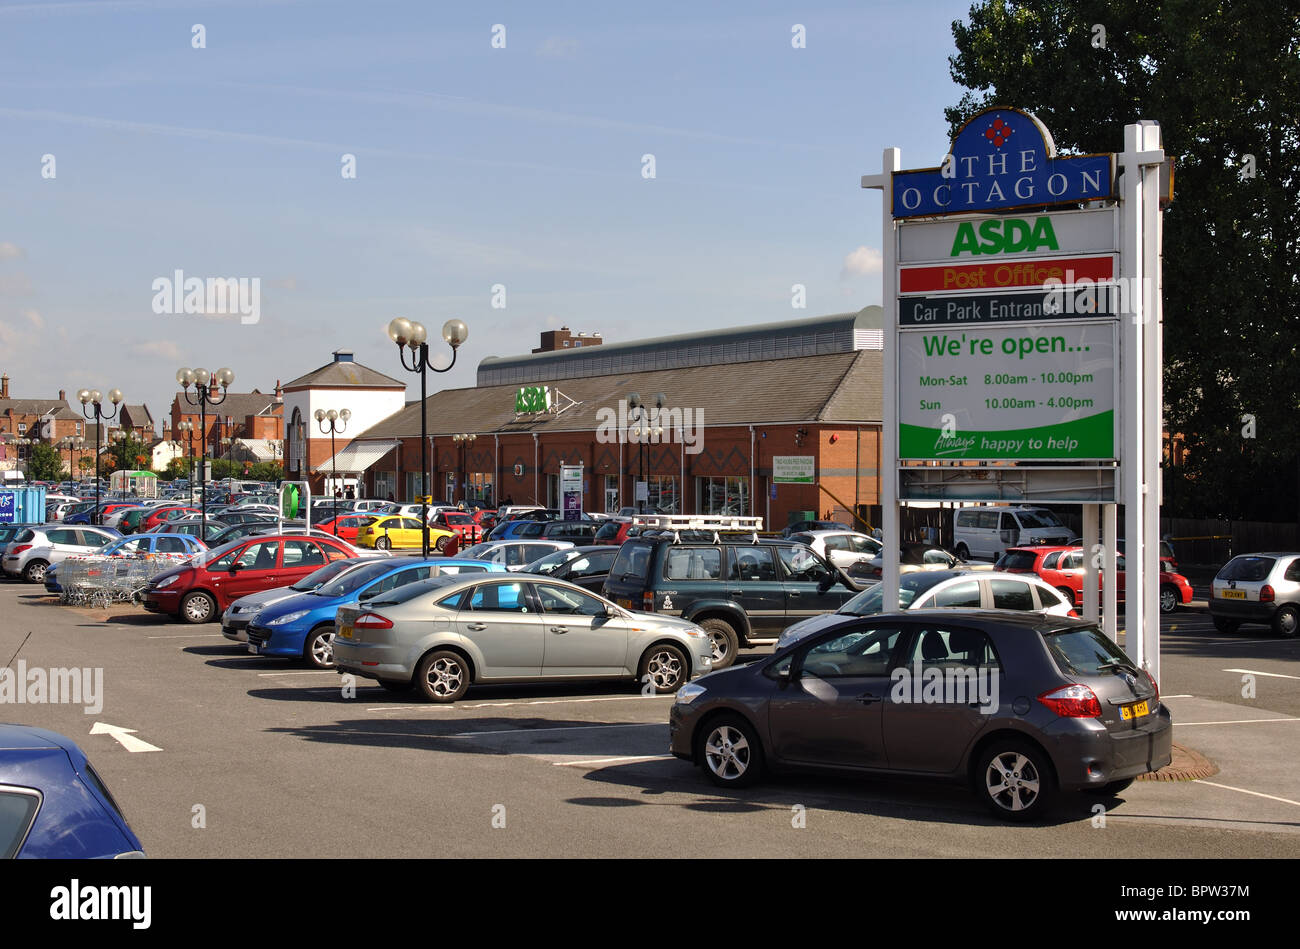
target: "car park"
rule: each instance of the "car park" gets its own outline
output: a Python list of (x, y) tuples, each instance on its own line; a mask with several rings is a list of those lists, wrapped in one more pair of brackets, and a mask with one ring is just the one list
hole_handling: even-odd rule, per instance
[(968, 561), (974, 558), (996, 561), (1008, 547), (1035, 545), (1059, 546), (1069, 544), (1073, 539), (1073, 534), (1049, 509), (1037, 507), (964, 507), (954, 511), (953, 551), (959, 559)]
[(616, 548), (603, 545), (565, 548), (542, 557), (524, 566), (521, 572), (566, 580), (594, 592), (600, 592), (618, 552)]
[[(679, 690), (669, 715), (671, 753), (700, 766), (715, 784), (730, 788), (749, 787), (769, 771), (822, 770), (932, 778), (967, 784), (996, 817), (1025, 822), (1046, 815), (1059, 791), (1087, 791), (1106, 796), (1121, 792), (1138, 776), (1164, 767), (1172, 760), (1172, 720), (1155, 683), (1094, 625), (1078, 620), (1005, 611), (930, 610), (844, 618), (765, 659), (714, 673)], [(926, 701), (917, 688), (926, 675), (951, 684)]]
[(625, 608), (677, 616), (699, 624), (709, 634), (713, 647), (713, 668), (724, 668), (733, 663), (740, 648), (775, 640), (788, 625), (804, 617), (834, 612), (862, 587), (802, 543), (728, 530), (726, 524), (704, 518), (681, 518), (686, 529), (649, 529), (622, 545), (604, 587), (604, 595)]
[(126, 821), (119, 806), (78, 745), (71, 739), (58, 733), (21, 724), (0, 724), (0, 859), (25, 858), (52, 859), (106, 859), (145, 856), (143, 846)]
[(95, 551), (120, 536), (116, 531), (106, 528), (85, 526), (69, 527), (51, 525), (27, 529), (15, 535), (3, 551), (3, 569), (6, 574), (20, 577), (29, 583), (44, 583), (46, 569), (52, 564), (60, 563), (67, 557)]
[(687, 681), (711, 670), (712, 652), (707, 635), (695, 623), (668, 616), (649, 616), (628, 611), (595, 594), (567, 582), (528, 576), (439, 576), (400, 588), (370, 601), (367, 605), (337, 609), (334, 654), (337, 671), (374, 679), (392, 691), (415, 689), (428, 701), (446, 703), (461, 699), (472, 685), (499, 682), (634, 679), (661, 695), (674, 692)]
[(262, 590), (289, 585), (330, 561), (352, 557), (352, 550), (334, 538), (287, 536), (245, 538), (208, 551), (185, 564), (159, 574), (150, 580), (142, 598), (146, 610), (170, 615), (190, 623), (205, 623), (219, 619), (222, 611), (238, 598)]
[[(1033, 575), (967, 570), (922, 571), (900, 576), (898, 609), (905, 610), (946, 608), (961, 609), (994, 609), (1032, 612), (1062, 617), (1077, 616), (1070, 604), (1051, 586)], [(852, 598), (834, 613), (811, 617), (788, 627), (777, 640), (777, 648), (781, 649), (834, 623), (842, 616), (868, 616), (883, 612), (883, 586), (876, 584)]]
[(1223, 633), (1235, 633), (1244, 623), (1269, 625), (1277, 636), (1294, 638), (1300, 625), (1300, 552), (1264, 552), (1236, 556), (1221, 568), (1213, 579), (1208, 607), (1216, 629)]
[(366, 603), (402, 586), (438, 575), (457, 575), (473, 573), (505, 572), (503, 567), (488, 562), (414, 556), (369, 560), (316, 588), (267, 605), (249, 623), (245, 632), (250, 652), (262, 655), (301, 659), (314, 668), (331, 668), (333, 664), (334, 617), (339, 607)]

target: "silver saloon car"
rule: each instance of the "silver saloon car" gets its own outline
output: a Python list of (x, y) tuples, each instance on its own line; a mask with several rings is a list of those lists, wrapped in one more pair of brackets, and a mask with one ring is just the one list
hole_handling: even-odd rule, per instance
[(358, 607), (339, 607), (335, 622), (334, 658), (338, 672), (373, 679), (394, 692), (415, 688), (430, 702), (448, 703), (461, 699), (472, 684), (600, 679), (634, 679), (659, 694), (673, 693), (690, 679), (712, 671), (712, 644), (697, 624), (674, 617), (629, 611), (575, 584), (533, 575), (480, 575), (438, 576), (402, 587)]

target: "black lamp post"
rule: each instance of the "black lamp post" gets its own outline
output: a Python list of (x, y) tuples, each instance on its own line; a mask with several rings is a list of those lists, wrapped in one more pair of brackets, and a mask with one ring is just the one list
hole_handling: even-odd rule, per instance
[[(426, 327), (421, 324), (400, 317), (390, 322), (387, 331), (389, 337), (399, 347), (399, 357), (405, 370), (421, 374), (420, 410), (421, 432), (421, 467), (422, 487), (421, 504), (422, 546), (423, 556), (429, 557), (428, 512), (429, 488), (429, 470), (427, 424), (427, 372), (430, 368), (435, 372), (448, 372), (454, 366), (458, 348), (465, 342), (468, 336), (468, 329), (465, 323), (458, 319), (447, 320), (442, 329), (443, 340), (452, 348), (452, 358), (447, 367), (439, 368), (430, 366)], [(412, 364), (408, 365), (404, 349), (409, 347), (412, 354)]]
[(193, 483), (193, 465), (192, 461), (193, 451), (192, 437), (194, 428), (193, 423), (186, 421), (177, 423), (176, 430), (183, 434), (187, 465), (187, 476), (190, 481), (189, 489), (191, 501), (192, 499)]
[[(206, 439), (206, 409), (209, 404), (215, 406), (223, 403), (228, 395), (228, 389), (234, 378), (234, 373), (228, 368), (223, 367), (214, 374), (205, 369), (195, 369), (183, 368), (177, 371), (176, 378), (181, 385), (187, 402), (200, 408), (200, 420), (199, 435), (202, 455), (199, 460), (199, 481), (201, 516), (200, 536), (206, 542), (206, 494), (204, 481), (205, 477)], [(223, 390), (219, 398), (213, 394), (218, 387)], [(190, 392), (190, 386), (194, 386), (194, 397)]]
[[(638, 427), (632, 431), (638, 435), (639, 446), (639, 481), (645, 482), (645, 460), (646, 440), (651, 431), (646, 418), (647, 407), (638, 393), (634, 392), (629, 395), (627, 400), (629, 408), (638, 410)], [(655, 396), (655, 408), (660, 411), (666, 403), (666, 397), (662, 392)], [(648, 496), (648, 481), (647, 486), (647, 500), (637, 500), (638, 513), (644, 514)], [(662, 432), (661, 428), (656, 430)]]
[(96, 503), (92, 520), (97, 525), (101, 523), (102, 515), (100, 508), (100, 456), (103, 437), (104, 423), (117, 418), (123, 398), (122, 392), (116, 388), (109, 391), (108, 396), (113, 405), (112, 412), (105, 412), (102, 405), (102, 393), (98, 390), (79, 390), (78, 398), (83, 407), (83, 415), (89, 420), (94, 420), (96, 425), (96, 444), (95, 459), (96, 481)]
[(63, 439), (63, 446), (69, 451), (69, 468), (70, 478), (76, 481), (76, 467), (74, 463), (74, 452), (80, 453), (84, 448), (84, 438), (69, 436)]
[(328, 432), (331, 444), (330, 448), (333, 473), (332, 478), (333, 492), (333, 515), (332, 520), (334, 535), (338, 536), (338, 498), (340, 493), (337, 477), (337, 463), (335, 449), (335, 434), (344, 432), (352, 414), (349, 409), (338, 410), (332, 409), (326, 410), (317, 408), (314, 415), (323, 434)]

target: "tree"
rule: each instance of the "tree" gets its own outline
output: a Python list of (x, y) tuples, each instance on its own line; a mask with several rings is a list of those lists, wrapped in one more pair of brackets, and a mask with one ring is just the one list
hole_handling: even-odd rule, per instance
[(57, 481), (62, 478), (64, 466), (60, 453), (51, 445), (41, 442), (32, 446), (27, 460), (26, 475), (29, 481)]
[(110, 440), (112, 451), (101, 456), (101, 471), (106, 476), (114, 471), (128, 467), (135, 462), (138, 456), (145, 455), (146, 459), (152, 455), (145, 443), (128, 432), (124, 437), (119, 439), (115, 438)]
[(1163, 257), (1165, 429), (1187, 437), (1187, 465), (1164, 468), (1165, 511), (1176, 515), (1295, 520), (1300, 483), (1300, 286), (1296, 264), (1300, 244), (1300, 22), (1295, 3), (1272, 0), (1167, 0), (1159, 5), (1137, 0), (983, 0), (952, 26), (957, 53), (949, 59), (953, 79), (970, 91), (946, 115), (954, 132), (971, 114), (993, 103), (1033, 111), (1051, 131), (1059, 150), (1087, 153), (1122, 150), (1124, 125), (1146, 118), (1160, 121), (1166, 153), (1176, 161), (1176, 199), (1165, 214)]
[(76, 463), (83, 475), (83, 476), (94, 469), (94, 462), (91, 458), (83, 456), (79, 458)]

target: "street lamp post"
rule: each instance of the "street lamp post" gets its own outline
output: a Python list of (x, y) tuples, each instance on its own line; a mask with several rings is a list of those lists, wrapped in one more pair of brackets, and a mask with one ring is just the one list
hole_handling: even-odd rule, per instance
[[(478, 435), (461, 433), (452, 436), (454, 442), (458, 443), (461, 447), (460, 458), (460, 480), (463, 500), (467, 510), (469, 506), (469, 499), (467, 465), (467, 449), (476, 439)], [(448, 501), (454, 501), (454, 498), (449, 498)]]
[[(637, 500), (638, 513), (645, 514), (645, 506), (648, 500), (648, 483), (645, 479), (645, 462), (646, 440), (650, 433), (646, 415), (647, 407), (638, 392), (632, 392), (627, 399), (629, 409), (638, 409), (638, 427), (632, 431), (638, 436), (639, 448), (639, 476), (638, 481), (646, 483), (647, 499)], [(661, 410), (666, 403), (666, 396), (662, 393), (658, 393), (654, 398), (655, 410)], [(657, 429), (660, 433), (663, 429)]]
[(333, 409), (326, 410), (317, 408), (314, 415), (320, 427), (322, 434), (328, 432), (330, 439), (331, 458), (333, 471), (332, 475), (333, 495), (333, 516), (332, 520), (334, 535), (338, 536), (338, 504), (339, 490), (337, 476), (337, 462), (335, 450), (335, 433), (342, 433), (351, 417), (350, 409), (337, 410)]
[(84, 447), (84, 439), (72, 436), (67, 436), (62, 441), (62, 445), (69, 453), (69, 473), (71, 479), (76, 480), (76, 467), (74, 463), (74, 452), (80, 452)]
[(192, 440), (194, 427), (192, 422), (185, 421), (177, 423), (176, 430), (183, 434), (187, 465), (187, 476), (190, 481), (189, 487), (191, 500), (192, 500), (193, 478), (193, 466), (192, 461), (193, 449)]
[[(200, 408), (200, 419), (199, 436), (202, 455), (199, 460), (199, 480), (201, 515), (200, 537), (206, 542), (206, 494), (204, 482), (205, 477), (206, 435), (206, 409), (208, 405), (217, 406), (226, 400), (229, 387), (234, 379), (234, 373), (228, 368), (223, 367), (214, 374), (205, 369), (195, 369), (183, 368), (177, 371), (176, 378), (181, 385), (187, 402)], [(214, 397), (213, 392), (218, 386), (223, 390), (220, 398)], [(190, 393), (190, 386), (194, 386), (194, 398)]]
[(94, 420), (96, 424), (96, 449), (95, 453), (96, 487), (96, 503), (92, 520), (97, 525), (101, 523), (102, 513), (100, 509), (100, 454), (103, 435), (104, 423), (117, 418), (123, 398), (122, 392), (114, 387), (108, 394), (110, 400), (113, 404), (112, 412), (105, 412), (102, 405), (102, 395), (100, 391), (83, 389), (78, 392), (78, 398), (83, 407), (83, 415), (89, 420)]
[[(400, 359), (404, 370), (419, 373), (421, 380), (420, 411), (421, 431), (421, 469), (422, 485), (421, 504), (422, 548), (424, 557), (429, 557), (428, 512), (429, 488), (429, 471), (427, 421), (427, 371), (446, 372), (453, 368), (459, 346), (465, 342), (468, 336), (468, 329), (465, 323), (458, 319), (447, 320), (442, 329), (442, 337), (452, 350), (452, 358), (447, 367), (439, 368), (430, 366), (426, 327), (421, 324), (400, 317), (391, 321), (387, 329), (388, 336), (398, 346)], [(412, 365), (407, 364), (405, 350), (408, 346), (412, 355)]]

